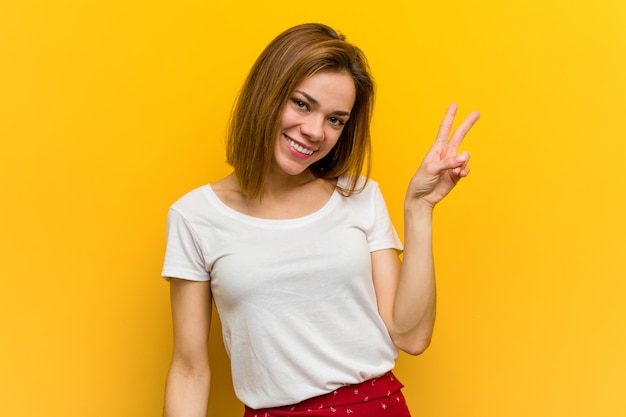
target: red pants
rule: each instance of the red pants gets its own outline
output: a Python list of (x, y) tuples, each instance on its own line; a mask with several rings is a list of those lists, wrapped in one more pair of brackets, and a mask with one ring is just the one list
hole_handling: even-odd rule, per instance
[(380, 377), (366, 381), (360, 384), (344, 386), (331, 393), (309, 399), (297, 404), (269, 409), (262, 409), (256, 410), (246, 407), (244, 417), (325, 417), (330, 416), (335, 417), (352, 413), (352, 417), (411, 417), (401, 390), (403, 384), (395, 378), (391, 371), (387, 373)]

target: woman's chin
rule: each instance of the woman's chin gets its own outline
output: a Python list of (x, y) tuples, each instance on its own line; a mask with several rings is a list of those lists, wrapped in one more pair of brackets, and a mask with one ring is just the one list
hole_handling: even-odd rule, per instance
[(301, 161), (293, 161), (286, 159), (281, 158), (274, 161), (273, 168), (274, 172), (293, 176), (297, 176), (310, 173), (309, 168), (312, 163)]

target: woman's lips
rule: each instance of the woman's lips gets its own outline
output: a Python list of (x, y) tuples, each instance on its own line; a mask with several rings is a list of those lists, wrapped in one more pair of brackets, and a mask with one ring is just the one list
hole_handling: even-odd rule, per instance
[(286, 141), (289, 146), (293, 151), (297, 152), (297, 156), (303, 157), (307, 157), (313, 154), (314, 150), (305, 147), (295, 141), (289, 137), (290, 136), (285, 135)]

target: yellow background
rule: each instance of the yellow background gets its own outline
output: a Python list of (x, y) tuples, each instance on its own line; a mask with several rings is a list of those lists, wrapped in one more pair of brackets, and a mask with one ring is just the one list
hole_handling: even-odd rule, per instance
[[(164, 382), (172, 348), (167, 285), (159, 276), (164, 247), (165, 216), (168, 206), (186, 191), (227, 174), (223, 144), (227, 114), (246, 73), (259, 52), (277, 33), (295, 24), (320, 20), (341, 30), (367, 53), (378, 85), (373, 176), (381, 184), (397, 228), (401, 230), (404, 186), (431, 142), (448, 102), (458, 101), (463, 116), (476, 107), (484, 115), (462, 148), (472, 152), (472, 174), (436, 212), (436, 251), (439, 279), (439, 314), (432, 347), (421, 357), (401, 356), (397, 370), (414, 416), (626, 416), (626, 282), (624, 168), (626, 156), (626, 3), (620, 0), (397, 1), (263, 1), (5, 0), (0, 1), (0, 254), (3, 277), (0, 289), (0, 416), (155, 416), (161, 413)], [(233, 395), (217, 323), (210, 344), (213, 372), (211, 416), (239, 416), (242, 408)]]

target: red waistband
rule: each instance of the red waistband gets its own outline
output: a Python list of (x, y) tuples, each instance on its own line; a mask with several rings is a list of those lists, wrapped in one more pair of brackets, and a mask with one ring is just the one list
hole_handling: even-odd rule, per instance
[(404, 385), (390, 371), (382, 376), (365, 381), (359, 384), (349, 385), (343, 386), (332, 392), (306, 400), (297, 404), (268, 409), (255, 410), (247, 407), (244, 417), (257, 417), (280, 415), (286, 415), (291, 412), (309, 412), (312, 410), (328, 409), (372, 401), (382, 398), (387, 398), (399, 392)]

